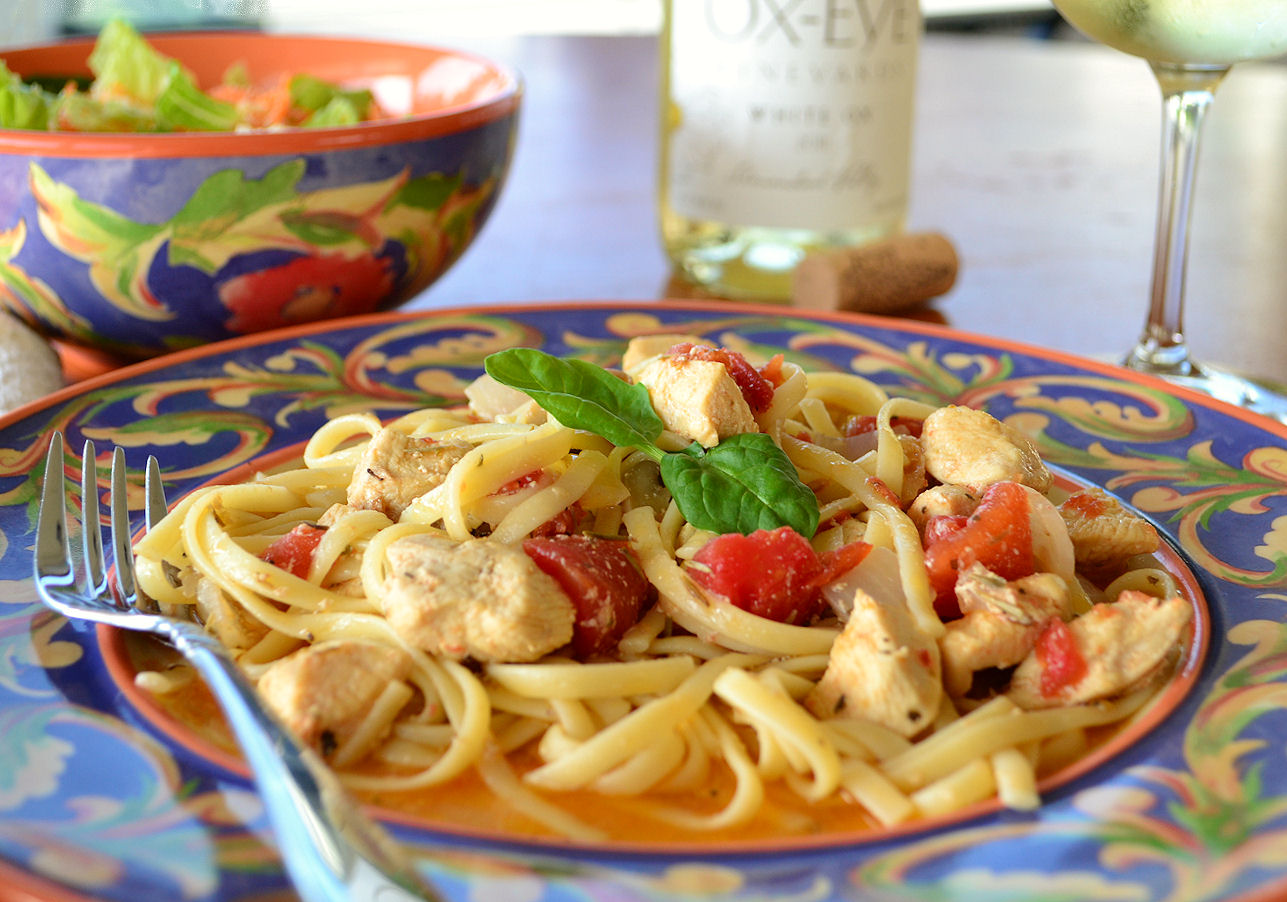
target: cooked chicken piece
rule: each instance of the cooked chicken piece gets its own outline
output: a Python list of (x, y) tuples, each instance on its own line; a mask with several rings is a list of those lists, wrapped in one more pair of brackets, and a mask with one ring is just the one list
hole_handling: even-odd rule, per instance
[(442, 483), (450, 470), (474, 446), (461, 442), (437, 442), (431, 439), (411, 437), (387, 426), (373, 436), (359, 461), (347, 492), (348, 504), (355, 508), (379, 510), (395, 521), (414, 500)]
[(1043, 663), (1035, 649), (1015, 670), (1007, 695), (1017, 704), (1028, 709), (1080, 704), (1121, 695), (1147, 680), (1178, 650), (1192, 614), (1191, 605), (1179, 595), (1163, 600), (1137, 591), (1123, 591), (1116, 602), (1097, 604), (1090, 611), (1067, 624), (1087, 672), (1078, 680), (1048, 695), (1042, 691)]
[(328, 528), (335, 525), (346, 515), (358, 509), (345, 503), (334, 503), (317, 519), (317, 525)]
[(653, 335), (637, 336), (629, 341), (622, 357), (621, 369), (629, 375), (641, 364), (653, 357), (664, 354), (673, 346), (681, 343), (702, 344), (709, 343), (701, 337), (682, 333), (666, 333)]
[(939, 641), (942, 657), (945, 687), (950, 696), (959, 697), (968, 692), (978, 670), (1015, 666), (1031, 652), (1050, 618), (1067, 616), (1070, 597), (1066, 583), (1055, 574), (1041, 573), (1008, 582), (976, 562), (965, 570), (958, 579), (955, 591), (963, 617), (945, 624), (946, 633)]
[(980, 496), (964, 486), (945, 484), (926, 489), (914, 498), (907, 512), (920, 533), (924, 532), (925, 524), (935, 516), (968, 516), (973, 513), (980, 503)]
[(1052, 479), (1034, 444), (1018, 430), (983, 411), (961, 406), (947, 406), (934, 411), (925, 419), (921, 438), (927, 472), (942, 483), (960, 485), (979, 491), (994, 483), (1006, 481), (1020, 482), (1043, 493), (1049, 489)]
[(1000, 613), (1017, 623), (1027, 624), (1032, 623), (1044, 624), (1051, 616), (1067, 616), (1070, 611), (1070, 597), (1067, 585), (1063, 579), (1052, 573), (1037, 573), (1008, 582), (976, 561), (965, 569), (958, 578), (955, 591), (962, 614), (979, 613)]
[(470, 411), (481, 420), (500, 422), (538, 425), (547, 421), (547, 414), (530, 396), (519, 390), (504, 384), (484, 373), (464, 389)]
[(210, 579), (193, 570), (185, 573), (183, 580), (185, 590), (191, 588), (197, 614), (207, 630), (219, 639), (222, 644), (233, 650), (244, 650), (253, 646), (269, 632), (269, 628), (232, 600)]
[(390, 571), (381, 603), (388, 622), (407, 644), (455, 659), (471, 658), (485, 662), (531, 662), (567, 643), (572, 636), (575, 611), (572, 603), (554, 579), (542, 572), (520, 547), (484, 540), (469, 540), (462, 543), (420, 533), (393, 541), (386, 552)]
[(1089, 570), (1110, 569), (1121, 565), (1129, 558), (1138, 554), (1151, 554), (1159, 548), (1160, 540), (1154, 527), (1146, 520), (1129, 511), (1115, 497), (1096, 487), (1091, 487), (1071, 495), (1058, 508), (1073, 544), (1077, 565)]
[(270, 666), (259, 679), (257, 687), (269, 706), (304, 743), (318, 749), (326, 758), (357, 729), (375, 701), (390, 683), (405, 679), (411, 670), (411, 657), (401, 649), (366, 641), (334, 640), (302, 648)]
[(636, 381), (646, 386), (653, 404), (666, 429), (706, 447), (714, 446), (723, 439), (733, 435), (759, 431), (754, 416), (739, 387), (722, 363), (681, 357), (662, 356), (651, 359), (640, 368), (635, 376)]
[(868, 719), (910, 738), (927, 727), (937, 715), (942, 695), (938, 645), (918, 631), (904, 601), (880, 602), (862, 590), (857, 590), (847, 624), (833, 644), (825, 674), (804, 701), (808, 709), (820, 718), (843, 717)]

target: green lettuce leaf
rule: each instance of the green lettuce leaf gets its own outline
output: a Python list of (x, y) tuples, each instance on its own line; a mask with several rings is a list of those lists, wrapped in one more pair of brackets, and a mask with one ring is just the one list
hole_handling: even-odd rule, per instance
[(48, 128), (51, 118), (50, 112), (54, 96), (35, 85), (27, 84), (0, 61), (0, 127), (5, 128), (42, 130)]
[(340, 98), (356, 113), (358, 122), (368, 116), (373, 100), (373, 94), (367, 89), (345, 89), (331, 82), (306, 74), (297, 74), (292, 76), (289, 84), (292, 106), (318, 114)]
[(157, 119), (163, 129), (179, 131), (232, 131), (238, 123), (238, 115), (235, 106), (216, 99), (200, 89), (190, 74), (185, 71), (179, 63), (172, 61), (165, 88), (155, 101)]
[(326, 105), (309, 115), (301, 124), (305, 127), (333, 127), (357, 124), (363, 121), (363, 116), (351, 99), (342, 95), (336, 95)]
[(129, 101), (137, 105), (152, 106), (165, 90), (177, 63), (156, 50), (130, 25), (122, 19), (112, 19), (102, 28), (88, 61), (95, 78), (89, 92), (97, 100)]
[(125, 102), (97, 100), (86, 94), (78, 92), (64, 92), (56, 96), (51, 105), (50, 126), (57, 122), (57, 128), (82, 132), (156, 132), (159, 127), (155, 117), (149, 111)]

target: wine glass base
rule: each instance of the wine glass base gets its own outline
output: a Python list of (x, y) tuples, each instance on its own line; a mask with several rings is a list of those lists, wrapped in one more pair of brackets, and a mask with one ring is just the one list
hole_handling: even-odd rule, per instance
[(1181, 373), (1161, 371), (1140, 365), (1137, 359), (1130, 357), (1123, 363), (1129, 368), (1156, 375), (1170, 382), (1208, 395), (1216, 399), (1287, 424), (1287, 386), (1272, 386), (1211, 365), (1191, 363), (1186, 367), (1187, 372)]

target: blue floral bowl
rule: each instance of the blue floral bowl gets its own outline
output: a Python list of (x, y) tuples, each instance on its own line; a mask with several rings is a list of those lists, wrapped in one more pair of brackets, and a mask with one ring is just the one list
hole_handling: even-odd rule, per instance
[[(300, 72), (372, 91), (389, 118), (346, 127), (244, 132), (164, 134), (91, 134), (0, 129), (0, 303), (48, 334), (125, 356), (143, 357), (278, 327), (393, 308), (428, 288), (464, 252), (490, 213), (510, 165), (521, 98), (520, 82), (510, 70), (476, 56), (439, 48), (354, 40), (231, 32), (148, 36), (154, 47), (188, 66), (202, 83), (215, 82), (230, 65), (242, 63), (257, 81)], [(89, 39), (10, 51), (5, 64), (20, 76), (88, 76)]]

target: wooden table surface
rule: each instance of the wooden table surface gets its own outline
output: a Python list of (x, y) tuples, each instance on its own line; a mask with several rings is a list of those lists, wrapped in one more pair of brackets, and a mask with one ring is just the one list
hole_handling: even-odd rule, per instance
[[(933, 307), (954, 328), (1115, 360), (1135, 341), (1143, 323), (1151, 258), (1161, 119), (1159, 92), (1145, 63), (1094, 44), (934, 33), (922, 42), (909, 229), (942, 231), (956, 244), (962, 263), (956, 286)], [(510, 62), (523, 73), (527, 93), (513, 169), (492, 218), (456, 268), (409, 305), (412, 309), (499, 302), (656, 299), (679, 294), (660, 244), (656, 220), (657, 54), (653, 37), (533, 37), (450, 41)], [(1189, 265), (1187, 330), (1195, 356), (1287, 383), (1287, 64), (1247, 64), (1227, 78), (1209, 116), (1199, 169)]]

